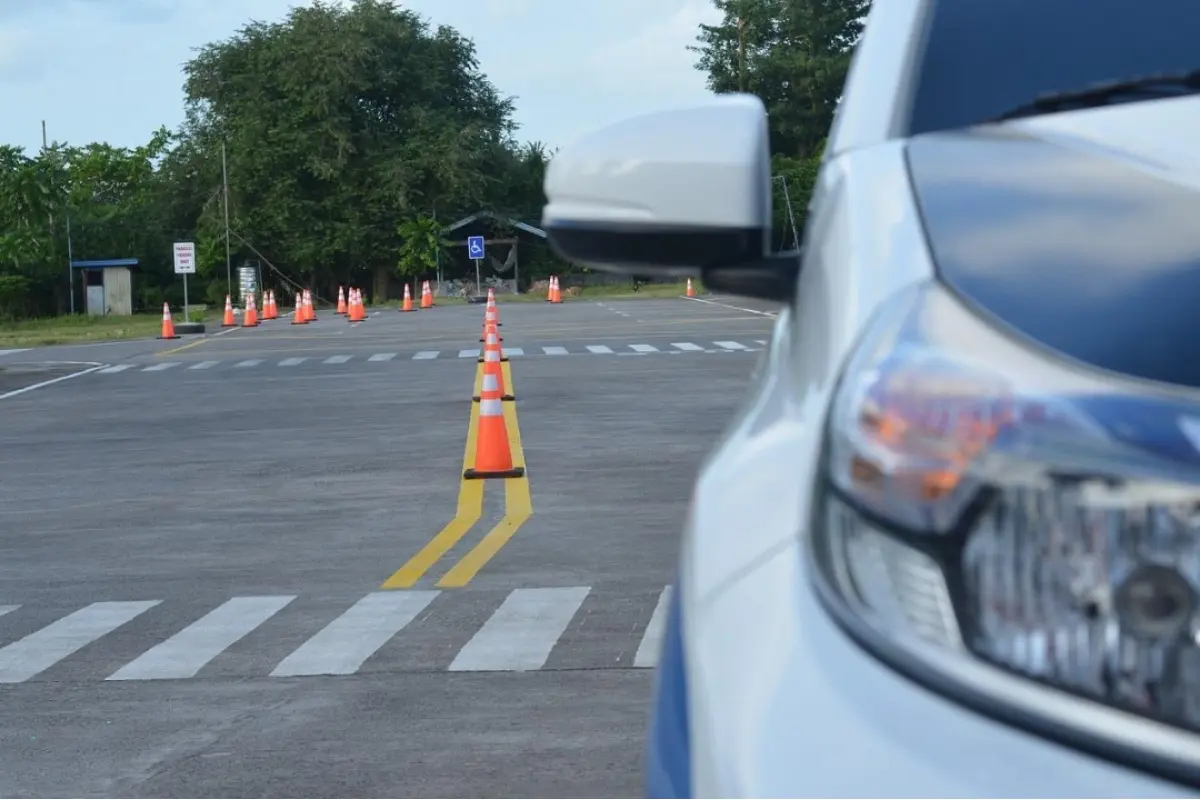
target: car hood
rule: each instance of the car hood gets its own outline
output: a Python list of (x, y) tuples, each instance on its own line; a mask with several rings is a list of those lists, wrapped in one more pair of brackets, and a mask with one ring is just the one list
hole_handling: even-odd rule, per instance
[(912, 139), (908, 148), (910, 173), (939, 277), (978, 307), (1019, 333), (1067, 357), (1138, 378), (1200, 388), (1200, 137), (1200, 98), (1184, 98), (1049, 115), (963, 131), (929, 134)]

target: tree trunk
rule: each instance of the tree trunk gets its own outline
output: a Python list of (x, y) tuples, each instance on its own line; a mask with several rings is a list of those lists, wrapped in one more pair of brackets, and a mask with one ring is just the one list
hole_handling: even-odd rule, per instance
[(378, 265), (374, 268), (373, 279), (372, 301), (376, 304), (382, 304), (387, 302), (390, 282), (390, 271), (386, 266)]

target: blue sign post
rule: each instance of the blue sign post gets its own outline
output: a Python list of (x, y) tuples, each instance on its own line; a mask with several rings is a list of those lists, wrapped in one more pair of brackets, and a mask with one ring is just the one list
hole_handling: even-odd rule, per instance
[(469, 257), (475, 262), (476, 272), (477, 294), (482, 294), (480, 275), (480, 263), (485, 257), (485, 236), (469, 236), (467, 240), (468, 252)]

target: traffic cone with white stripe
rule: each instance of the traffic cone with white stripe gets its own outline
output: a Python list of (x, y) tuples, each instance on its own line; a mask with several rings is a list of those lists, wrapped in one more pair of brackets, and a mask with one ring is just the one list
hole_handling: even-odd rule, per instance
[(274, 320), (279, 318), (279, 313), (276, 299), (274, 295), (274, 290), (269, 290), (269, 307), (270, 319)]
[(498, 308), (493, 289), (489, 287), (486, 308), (491, 311), (497, 327), (503, 326), (499, 317)]
[(307, 319), (305, 318), (303, 301), (301, 293), (297, 292), (295, 296), (295, 303), (292, 316), (291, 324), (296, 325), (307, 324)]
[[(493, 306), (489, 306), (485, 312), (485, 316), (482, 333), (478, 341), (485, 342), (489, 327), (493, 327), (497, 328), (497, 336), (499, 336), (498, 331), (499, 321), (498, 323), (497, 309)], [(503, 341), (501, 336), (498, 341)]]
[(338, 294), (337, 307), (335, 313), (338, 315), (345, 315), (348, 313), (346, 299), (343, 287), (339, 285), (338, 290)]
[(499, 362), (508, 362), (509, 358), (503, 355), (503, 351), (500, 342), (499, 332), (494, 326), (489, 323), (485, 323), (485, 345), (480, 355), (477, 359), (477, 363), (485, 363), (487, 355), (490, 349), (494, 349), (495, 356), (495, 360)]
[(404, 290), (403, 299), (400, 310), (402, 312), (410, 312), (414, 311), (412, 298), (409, 284), (404, 284)]
[[(483, 364), (482, 379), (485, 385), (489, 385), (489, 380), (499, 394), (501, 400), (512, 401), (516, 398), (505, 390), (505, 388), (498, 335), (494, 327), (488, 326), (487, 338), (481, 360)], [(482, 395), (473, 397), (474, 401), (479, 402), (485, 393), (480, 393)]]
[(693, 287), (691, 278), (689, 277), (686, 284), (686, 297), (691, 298), (695, 298), (695, 292)]
[(176, 339), (180, 338), (175, 332), (168, 302), (164, 302), (163, 309), (163, 314), (161, 328), (161, 333), (158, 339)]
[(314, 305), (312, 299), (311, 291), (305, 288), (304, 293), (304, 300), (306, 312), (306, 317), (308, 321), (317, 321), (317, 318)]
[(497, 379), (484, 372), (478, 418), (476, 448), (474, 464), (463, 473), (464, 479), (516, 478), (524, 476), (525, 468), (514, 464), (505, 419), (501, 392)]
[(431, 308), (434, 306), (431, 288), (428, 280), (423, 282), (422, 293), (420, 304), (420, 309), (426, 309)]
[(231, 295), (227, 294), (222, 327), (228, 328), (237, 326), (232, 305)]
[(256, 299), (255, 294), (251, 293), (246, 296), (246, 305), (243, 316), (243, 322), (242, 327), (247, 328), (259, 326), (256, 304)]
[(546, 302), (551, 302), (553, 298), (554, 286), (554, 276), (550, 276), (548, 280), (547, 287)]
[(550, 303), (557, 304), (562, 303), (562, 296), (559, 282), (556, 276), (552, 278), (552, 286)]

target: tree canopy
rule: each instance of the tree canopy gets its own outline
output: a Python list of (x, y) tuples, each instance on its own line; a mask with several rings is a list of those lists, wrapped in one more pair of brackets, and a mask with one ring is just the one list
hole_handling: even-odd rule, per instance
[(783, 188), (786, 184), (799, 227), (823, 149), (846, 78), (853, 47), (860, 37), (871, 0), (712, 0), (723, 17), (716, 25), (701, 25), (693, 50), (698, 56), (696, 67), (706, 74), (709, 88), (716, 93), (749, 92), (761, 98), (768, 111), (776, 189), (776, 228), (784, 231), (787, 225)]

